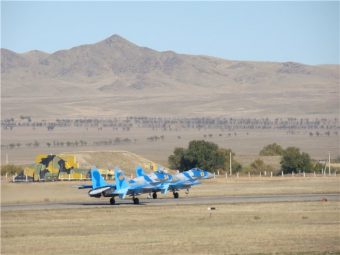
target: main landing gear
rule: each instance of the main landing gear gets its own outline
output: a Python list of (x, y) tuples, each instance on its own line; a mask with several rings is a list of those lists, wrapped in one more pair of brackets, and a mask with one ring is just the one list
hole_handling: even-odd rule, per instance
[(155, 191), (152, 195), (153, 199), (157, 199), (157, 193)]
[(113, 205), (115, 204), (115, 200), (113, 196), (110, 200), (110, 204)]
[(133, 199), (134, 204), (139, 204), (139, 198), (135, 197)]
[(173, 194), (175, 199), (179, 198), (179, 196), (178, 192), (174, 192)]

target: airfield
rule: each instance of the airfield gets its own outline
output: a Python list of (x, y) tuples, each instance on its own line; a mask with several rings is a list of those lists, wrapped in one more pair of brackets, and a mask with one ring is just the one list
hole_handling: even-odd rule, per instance
[[(35, 163), (36, 155), (65, 154), (76, 155), (78, 162), (88, 169), (95, 164), (98, 168), (113, 169), (117, 163), (128, 177), (133, 174), (136, 163), (147, 165), (158, 164), (168, 168), (168, 158), (177, 147), (186, 148), (191, 140), (203, 140), (215, 143), (221, 148), (230, 149), (237, 155), (232, 158), (242, 164), (245, 171), (240, 173), (240, 177), (220, 175), (192, 188), (187, 196), (182, 190), (179, 199), (174, 199), (172, 194), (161, 195), (155, 200), (146, 198), (146, 194), (140, 195), (140, 205), (134, 205), (130, 199), (118, 200), (116, 205), (109, 205), (109, 198), (91, 199), (87, 194), (88, 190), (78, 190), (70, 186), (86, 182), (68, 181), (21, 183), (10, 183), (11, 177), (1, 180), (1, 254), (94, 254), (317, 254), (340, 254), (340, 198), (339, 163), (332, 164), (332, 176), (276, 176), (280, 171), (280, 156), (258, 156), (264, 146), (275, 143), (283, 147), (297, 147), (316, 161), (326, 162), (329, 150), (333, 159), (340, 156), (339, 137), (339, 65), (321, 65), (313, 66), (292, 62), (264, 62), (225, 60), (214, 57), (179, 54), (172, 51), (160, 52), (136, 45), (116, 34), (95, 44), (89, 44), (49, 54), (37, 50), (22, 54), (3, 49), (2, 95), (1, 164), (12, 164), (23, 167)], [(259, 158), (273, 168), (274, 177), (247, 176), (252, 162)], [(237, 124), (216, 126), (216, 116)]]
[[(324, 177), (248, 177), (243, 176), (239, 178), (235, 176), (227, 178), (220, 176), (214, 179), (206, 180), (200, 185), (193, 187), (188, 195), (181, 191), (179, 199), (174, 199), (171, 193), (160, 195), (158, 199), (147, 199), (145, 194), (140, 196), (141, 205), (134, 205), (129, 197), (124, 200), (117, 199), (117, 205), (110, 205), (107, 198), (96, 199), (88, 197), (86, 190), (80, 190), (70, 187), (80, 182), (28, 183), (12, 183), (2, 182), (1, 234), (2, 254), (83, 254), (85, 249), (87, 254), (153, 254), (157, 253), (172, 254), (335, 254), (340, 251), (339, 237), (340, 176)], [(214, 211), (208, 211), (212, 207), (216, 207)]]
[[(90, 198), (87, 194), (88, 190), (78, 190), (70, 186), (85, 183), (76, 181), (25, 183), (10, 183), (8, 179), (1, 182), (1, 254), (85, 254), (138, 254), (327, 254), (340, 252), (339, 237), (340, 179), (339, 174), (330, 176), (272, 176), (261, 177), (244, 173), (237, 179), (235, 172), (232, 177), (223, 175), (209, 180), (204, 180), (202, 185), (192, 187), (188, 196), (181, 190), (179, 199), (174, 199), (172, 193), (158, 196), (157, 200), (147, 199), (145, 194), (140, 196), (141, 205), (134, 205), (131, 199), (117, 200), (117, 205), (110, 206), (108, 198)], [(284, 147), (295, 146), (310, 154), (312, 158), (325, 160), (329, 149), (333, 158), (339, 155), (338, 136), (310, 136), (306, 130), (292, 135), (282, 130), (237, 130), (232, 132), (211, 129), (166, 131), (148, 128), (132, 128), (130, 131), (79, 127), (59, 128), (49, 131), (45, 128), (30, 128), (22, 127), (3, 131), (2, 144), (21, 143), (20, 148), (3, 148), (1, 154), (2, 162), (5, 162), (7, 153), (9, 163), (24, 166), (33, 163), (36, 155), (45, 154), (74, 153), (79, 159), (84, 158), (86, 150), (96, 153), (88, 162), (99, 167), (115, 167), (107, 165), (116, 160), (129, 177), (136, 163), (123, 164), (136, 158), (127, 151), (142, 156), (144, 163), (153, 162), (167, 166), (167, 159), (172, 153), (175, 147), (186, 147), (192, 139), (212, 141), (223, 148), (231, 148), (236, 154), (235, 159), (247, 168), (257, 157), (272, 166), (276, 172), (280, 171), (280, 156), (258, 156), (260, 150), (266, 145), (274, 142)], [(86, 140), (87, 146), (54, 147), (45, 145), (54, 140), (61, 142)], [(132, 142), (105, 146), (94, 143), (117, 138), (129, 138)], [(40, 147), (28, 147), (24, 145), (35, 140), (40, 142)], [(147, 137), (163, 135), (165, 140), (149, 141)], [(111, 152), (119, 150), (124, 156)], [(215, 207), (216, 211), (207, 211), (211, 207)]]
[[(179, 199), (174, 199), (172, 193), (158, 196), (157, 200), (147, 199), (145, 194), (140, 196), (141, 205), (134, 205), (131, 199), (117, 200), (117, 205), (110, 206), (108, 198), (90, 198), (87, 194), (88, 190), (78, 190), (70, 186), (85, 183), (77, 181), (26, 183), (11, 183), (7, 180), (1, 182), (1, 236), (2, 254), (85, 254), (141, 254), (327, 254), (340, 252), (339, 237), (340, 179), (339, 174), (330, 176), (275, 176), (280, 170), (280, 156), (259, 156), (259, 151), (268, 144), (277, 143), (284, 148), (296, 146), (316, 160), (326, 160), (329, 149), (333, 159), (339, 155), (338, 136), (333, 131), (329, 137), (324, 134), (325, 130), (319, 130), (320, 136), (310, 136), (308, 130), (299, 130), (293, 134), (283, 130), (232, 130), (183, 128), (171, 131), (158, 128), (145, 128), (136, 126), (127, 131), (121, 128), (73, 127), (57, 127), (52, 131), (48, 131), (46, 127), (21, 127), (2, 131), (2, 144), (21, 143), (20, 147), (11, 148), (3, 147), (1, 153), (1, 161), (5, 163), (7, 154), (9, 163), (25, 166), (34, 162), (36, 155), (43, 154), (74, 154), (89, 167), (94, 164), (98, 167), (113, 169), (115, 160), (128, 177), (133, 173), (136, 158), (142, 164), (156, 163), (168, 167), (167, 160), (177, 146), (186, 148), (191, 140), (204, 140), (218, 144), (222, 148), (230, 148), (237, 154), (234, 158), (246, 168), (258, 157), (274, 168), (274, 176), (259, 177), (252, 174), (249, 178), (247, 173), (240, 173), (240, 178), (236, 178), (236, 173), (225, 179), (225, 174), (209, 180), (204, 180), (202, 185), (194, 186), (187, 195), (181, 190)], [(67, 143), (81, 140), (88, 142), (83, 146), (47, 146), (55, 141)], [(132, 142), (106, 145), (102, 141), (114, 140), (118, 137), (123, 140), (127, 138)], [(37, 147), (25, 146), (36, 140), (41, 144)], [(165, 138), (151, 141), (147, 138), (154, 136)], [(211, 207), (215, 207), (216, 211), (207, 211)], [(338, 165), (331, 165), (338, 171)], [(94, 153), (91, 157), (88, 152)]]

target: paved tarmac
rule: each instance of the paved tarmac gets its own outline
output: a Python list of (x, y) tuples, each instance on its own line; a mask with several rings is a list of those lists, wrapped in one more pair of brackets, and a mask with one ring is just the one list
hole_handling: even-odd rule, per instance
[(176, 199), (172, 198), (164, 198), (152, 199), (140, 198), (140, 204), (138, 205), (133, 204), (132, 199), (128, 198), (124, 200), (116, 199), (116, 205), (110, 205), (108, 197), (106, 202), (102, 200), (99, 201), (93, 198), (93, 202), (83, 202), (79, 201), (71, 202), (42, 203), (32, 204), (9, 204), (1, 205), (1, 211), (16, 210), (36, 210), (57, 209), (80, 208), (106, 207), (127, 206), (158, 206), (181, 205), (204, 204), (211, 206), (217, 205), (217, 204), (263, 202), (284, 202), (307, 201), (321, 201), (324, 197), (328, 201), (340, 200), (340, 194), (300, 194), (296, 195), (265, 195), (243, 196), (213, 197), (206, 197), (180, 198)]

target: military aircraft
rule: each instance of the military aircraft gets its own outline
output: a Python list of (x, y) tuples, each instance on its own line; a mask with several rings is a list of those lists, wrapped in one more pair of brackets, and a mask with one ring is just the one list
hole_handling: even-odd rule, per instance
[(180, 181), (173, 183), (170, 184), (168, 190), (173, 192), (174, 197), (175, 199), (179, 198), (179, 195), (177, 191), (181, 190), (182, 189), (186, 189), (185, 193), (189, 195), (189, 190), (192, 186), (197, 185), (202, 183), (197, 180), (204, 179), (210, 179), (214, 177), (215, 176), (211, 173), (198, 168), (194, 168), (189, 170), (175, 175), (176, 177), (180, 179)]
[[(177, 179), (174, 180), (172, 176), (169, 174), (164, 173), (160, 175), (153, 174), (147, 175), (140, 175), (133, 179), (127, 182), (123, 173), (120, 169), (116, 169), (115, 172), (116, 185), (116, 189), (113, 193), (118, 195), (120, 199), (124, 199), (127, 195), (132, 196), (134, 204), (139, 204), (139, 199), (135, 196), (146, 193), (150, 193), (154, 191), (161, 191), (164, 195), (168, 189), (170, 182), (177, 182)], [(143, 172), (142, 168), (137, 167), (135, 171), (139, 173)]]
[(154, 181), (158, 181), (163, 183), (159, 185), (158, 189), (154, 189), (149, 193), (148, 198), (151, 198), (151, 194), (152, 192), (152, 196), (155, 200), (157, 197), (157, 192), (161, 192), (162, 194), (166, 194), (169, 187), (170, 183), (176, 183), (180, 181), (180, 179), (176, 176), (171, 176), (173, 175), (166, 173), (158, 164), (157, 170), (147, 175), (144, 171), (143, 168), (138, 165), (136, 167), (136, 174), (137, 178), (140, 177), (149, 178)]
[(116, 189), (116, 184), (107, 184), (96, 167), (94, 165), (91, 169), (91, 171), (92, 185), (79, 185), (71, 186), (80, 189), (86, 189), (90, 188), (91, 190), (87, 194), (91, 197), (100, 198), (101, 196), (106, 197), (111, 197), (110, 202), (111, 204), (115, 204), (115, 199), (113, 198), (117, 195), (113, 194)]
[[(165, 173), (160, 175), (153, 174), (141, 176), (139, 176), (127, 182), (124, 175), (120, 169), (116, 166), (115, 173), (115, 184), (107, 184), (96, 167), (94, 165), (91, 169), (92, 185), (79, 185), (71, 186), (80, 189), (92, 189), (87, 193), (91, 197), (99, 198), (102, 197), (110, 197), (110, 204), (115, 204), (115, 197), (118, 196), (122, 199), (124, 199), (126, 195), (132, 196), (134, 204), (139, 204), (139, 199), (135, 196), (142, 194), (149, 193), (153, 190), (161, 191), (164, 195), (168, 188), (168, 184), (172, 182), (176, 182), (179, 180), (174, 178), (170, 175)], [(140, 169), (137, 166), (136, 170)]]
[[(189, 195), (189, 190), (192, 186), (196, 185), (201, 184), (198, 180), (203, 179), (209, 179), (214, 177), (214, 175), (201, 169), (197, 168), (194, 168), (187, 171), (172, 176), (173, 181), (170, 183), (164, 184), (167, 186), (167, 190), (163, 190), (161, 194), (165, 194), (168, 190), (173, 192), (174, 198), (178, 199), (179, 195), (177, 191), (178, 191), (182, 189), (187, 189), (185, 193)], [(138, 177), (142, 176), (146, 176), (146, 175), (143, 170), (144, 169), (137, 169), (136, 167), (136, 173)], [(156, 172), (153, 173), (156, 175), (164, 173), (164, 169), (163, 171), (160, 167), (158, 167)], [(157, 192), (160, 190), (154, 189), (152, 191), (153, 195), (152, 196), (155, 200), (157, 197)]]

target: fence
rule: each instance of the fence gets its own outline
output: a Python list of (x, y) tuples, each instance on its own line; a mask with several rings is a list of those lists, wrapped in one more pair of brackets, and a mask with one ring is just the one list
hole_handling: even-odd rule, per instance
[[(214, 178), (252, 178), (256, 177), (265, 178), (283, 178), (292, 177), (290, 178), (299, 177), (309, 177), (307, 178), (314, 177), (334, 177), (338, 176), (336, 171), (330, 174), (324, 173), (320, 174), (316, 174), (316, 172), (312, 173), (304, 173), (306, 172), (298, 173), (284, 174), (282, 171), (280, 175), (275, 175), (271, 171), (269, 175), (265, 172), (261, 172), (258, 174), (251, 174), (249, 171), (248, 174), (244, 173), (241, 174), (238, 172), (232, 175), (228, 174), (228, 173), (221, 175), (214, 173)], [(78, 175), (80, 177), (74, 178), (74, 175), (68, 174), (60, 174), (54, 178), (51, 177), (47, 178), (39, 178), (38, 180), (34, 180), (34, 178), (26, 175), (21, 178), (17, 178), (18, 176), (16, 172), (13, 176), (9, 177), (7, 173), (3, 176), (1, 176), (1, 181), (11, 179), (12, 182), (32, 182), (36, 181), (40, 182), (53, 181), (57, 180), (58, 181), (90, 181), (93, 179), (87, 178), (84, 174), (84, 179), (82, 174)], [(103, 176), (105, 180), (113, 179), (111, 175), (105, 175)], [(131, 180), (133, 177), (131, 174)]]
[(297, 173), (292, 172), (291, 174), (285, 174), (282, 172), (278, 175), (274, 175), (273, 172), (271, 172), (267, 174), (266, 171), (255, 174), (251, 174), (249, 171), (248, 174), (244, 173), (240, 174), (238, 171), (236, 174), (229, 175), (231, 174), (226, 173), (225, 175), (221, 175), (214, 173), (214, 179), (215, 177), (224, 178), (222, 177), (229, 178), (249, 178), (253, 177), (268, 178), (275, 178), (282, 177), (280, 178), (289, 177), (293, 177), (291, 178), (298, 177), (335, 177), (337, 176), (337, 172), (336, 171), (330, 174), (322, 173), (323, 174), (318, 174), (315, 172), (311, 173), (307, 173), (303, 172)]
[[(8, 180), (10, 179), (11, 182), (39, 182), (58, 181), (89, 181), (93, 180), (91, 178), (87, 178), (86, 175), (79, 174), (79, 175), (64, 174), (60, 174), (57, 176), (45, 176), (45, 178), (41, 178), (40, 175), (36, 181), (33, 177), (26, 175), (18, 176), (16, 172), (13, 176), (9, 176), (7, 172), (4, 176), (1, 176), (1, 181)], [(104, 179), (108, 180), (108, 177), (111, 177), (106, 175), (105, 177), (104, 175)], [(78, 176), (79, 177), (74, 177), (74, 176)]]

